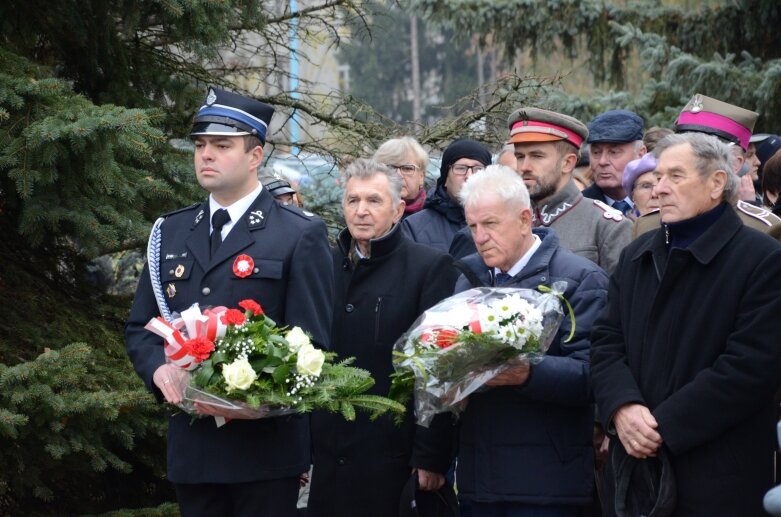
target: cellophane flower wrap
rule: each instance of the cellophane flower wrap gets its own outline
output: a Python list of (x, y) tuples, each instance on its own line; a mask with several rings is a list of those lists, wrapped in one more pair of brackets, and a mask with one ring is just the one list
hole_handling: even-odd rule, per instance
[(496, 375), (523, 360), (536, 364), (542, 361), (564, 317), (564, 312), (560, 298), (565, 286), (560, 283), (546, 293), (524, 288), (474, 288), (449, 297), (423, 313), (394, 345), (394, 369), (390, 398), (403, 403), (413, 394), (417, 423), (427, 427), (436, 414), (447, 411), (457, 413), (464, 409), (467, 397)]
[[(260, 305), (252, 299), (239, 302), (240, 309), (212, 308), (202, 311), (196, 303), (169, 323), (159, 317), (150, 321), (145, 328), (164, 338), (167, 361), (191, 372), (183, 380), (184, 403), (178, 407), (191, 414), (200, 415), (204, 407), (229, 412), (230, 418), (256, 419), (321, 409), (342, 413), (347, 420), (354, 420), (356, 407), (367, 410), (374, 416), (390, 411), (401, 413), (404, 409), (403, 405), (383, 397), (365, 393), (375, 382), (368, 371), (349, 366), (353, 358), (336, 362), (336, 354), (322, 351), (313, 345), (308, 335), (298, 327), (281, 328), (264, 313)], [(222, 417), (215, 417), (219, 426), (226, 422)]]

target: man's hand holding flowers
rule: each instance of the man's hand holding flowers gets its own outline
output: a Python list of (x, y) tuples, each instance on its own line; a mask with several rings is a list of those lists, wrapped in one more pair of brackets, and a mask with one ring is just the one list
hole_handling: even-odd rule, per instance
[(502, 371), (486, 382), (485, 385), (493, 387), (507, 385), (522, 385), (526, 383), (530, 377), (531, 373), (531, 363), (527, 360), (521, 360), (515, 359), (508, 362), (509, 363), (514, 363), (506, 369)]
[(168, 403), (176, 405), (183, 403), (183, 393), (189, 377), (187, 371), (170, 363), (166, 363), (156, 369), (153, 375), (153, 381), (160, 390)]

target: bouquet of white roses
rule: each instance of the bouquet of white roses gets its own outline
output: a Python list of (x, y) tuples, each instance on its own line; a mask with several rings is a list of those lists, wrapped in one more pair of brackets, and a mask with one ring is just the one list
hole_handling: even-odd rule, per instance
[(563, 291), (563, 286), (557, 285), (546, 293), (521, 288), (476, 288), (451, 296), (423, 313), (394, 345), (394, 368), (390, 398), (403, 403), (414, 393), (414, 406), (418, 424), (428, 426), (435, 414), (449, 410), (456, 413), (463, 409), (467, 397), (499, 373), (509, 368), (519, 359), (537, 363), (541, 361), (557, 331), (564, 314), (558, 292)]
[[(201, 311), (197, 304), (186, 310), (170, 324), (158, 317), (149, 322), (145, 328), (164, 337), (167, 360), (191, 372), (184, 390), (185, 403), (179, 407), (192, 414), (201, 414), (204, 407), (228, 413), (234, 418), (254, 419), (319, 409), (341, 412), (347, 420), (355, 419), (355, 407), (370, 410), (375, 416), (387, 411), (404, 412), (404, 406), (386, 398), (365, 393), (375, 382), (367, 371), (349, 366), (353, 358), (335, 363), (336, 354), (322, 351), (313, 346), (308, 336), (298, 326), (291, 329), (279, 328), (264, 312), (255, 300), (244, 300), (238, 303), (242, 310), (220, 307)], [(217, 417), (218, 425), (225, 423)]]

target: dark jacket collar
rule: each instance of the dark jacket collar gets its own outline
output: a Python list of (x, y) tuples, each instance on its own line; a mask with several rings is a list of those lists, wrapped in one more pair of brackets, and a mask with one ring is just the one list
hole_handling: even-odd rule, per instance
[[(400, 224), (397, 223), (383, 236), (377, 239), (370, 240), (370, 256), (367, 260), (373, 261), (378, 260), (392, 253), (398, 246), (401, 241), (404, 237), (400, 229)], [(341, 252), (345, 257), (351, 256), (354, 246), (354, 242), (348, 228), (344, 228), (338, 235), (337, 242)]]
[[(539, 227), (531, 231), (541, 239), (541, 244), (524, 268), (504, 285), (509, 287), (510, 284), (541, 272), (548, 269), (552, 258), (559, 246), (559, 239), (554, 230), (549, 228)], [(479, 277), (486, 285), (493, 285), (493, 268), (489, 268), (484, 262), (478, 253), (476, 253), (463, 259), (463, 262), (467, 264)]]
[(437, 186), (429, 195), (424, 205), (424, 209), (430, 209), (439, 213), (451, 222), (456, 223), (462, 226), (466, 223), (463, 207), (456, 201), (451, 198), (443, 186)]
[[(698, 238), (686, 249), (702, 264), (710, 263), (744, 225), (732, 206), (728, 206), (717, 220)], [(637, 250), (632, 256), (632, 260), (637, 260), (646, 253), (652, 254), (657, 257), (666, 256), (669, 250), (667, 239), (666, 230), (664, 226), (653, 232), (649, 232), (650, 236)]]

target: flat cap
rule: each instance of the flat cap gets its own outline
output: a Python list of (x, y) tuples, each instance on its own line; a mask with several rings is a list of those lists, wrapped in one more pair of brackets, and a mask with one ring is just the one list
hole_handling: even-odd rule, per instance
[(714, 135), (728, 142), (740, 145), (743, 149), (747, 150), (753, 129), (758, 117), (758, 113), (697, 93), (689, 101), (680, 113), (675, 125), (676, 133), (691, 132), (700, 132)]
[(521, 107), (513, 112), (508, 118), (508, 123), (510, 131), (510, 138), (508, 143), (556, 141), (564, 140), (579, 149), (584, 140), (588, 135), (588, 130), (582, 122), (570, 116), (547, 110), (531, 107)]
[(641, 117), (632, 111), (624, 110), (610, 110), (596, 116), (588, 125), (589, 135), (587, 141), (589, 143), (627, 143), (642, 140), (644, 123)]
[(274, 111), (273, 107), (251, 98), (246, 97), (214, 87), (210, 87), (203, 104), (194, 119), (190, 137), (202, 135), (225, 136), (235, 136), (252, 135), (256, 136), (265, 144), (268, 127)]

